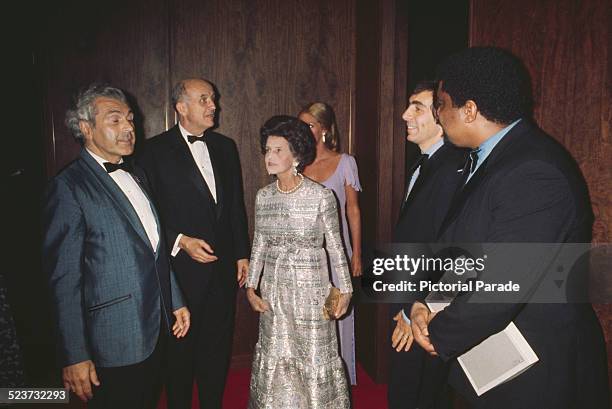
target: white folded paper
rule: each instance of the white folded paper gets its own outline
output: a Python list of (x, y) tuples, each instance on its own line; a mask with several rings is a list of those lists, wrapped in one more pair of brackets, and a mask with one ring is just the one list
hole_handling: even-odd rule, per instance
[[(517, 376), (526, 370), (539, 360), (535, 353), (513, 322), (511, 322), (504, 330), (489, 337), (460, 356), (457, 359), (478, 396), (499, 385)], [(427, 305), (431, 311), (440, 311), (450, 304), (448, 295), (430, 293), (426, 299)]]

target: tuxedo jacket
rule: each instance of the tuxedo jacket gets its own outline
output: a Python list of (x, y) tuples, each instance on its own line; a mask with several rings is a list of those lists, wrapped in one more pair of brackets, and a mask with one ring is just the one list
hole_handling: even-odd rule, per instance
[[(43, 244), (43, 265), (48, 274), (57, 320), (59, 358), (62, 367), (90, 359), (100, 367), (126, 366), (145, 360), (153, 351), (159, 336), (161, 319), (165, 319), (170, 329), (172, 311), (184, 306), (183, 299), (168, 261), (163, 235), (161, 231), (158, 249), (153, 249), (138, 215), (121, 189), (93, 157), (83, 149), (79, 157), (52, 180), (47, 188), (43, 214), (44, 235)], [(144, 173), (135, 168), (135, 179), (149, 198)], [(151, 206), (159, 228), (161, 224), (152, 201)]]
[(249, 258), (249, 250), (246, 213), (244, 206), (241, 171), (238, 153), (235, 143), (230, 139), (218, 133), (209, 131), (204, 134), (212, 165), (215, 179), (217, 202), (214, 201), (212, 194), (195, 161), (177, 125), (169, 130), (147, 141), (143, 152), (137, 157), (137, 161), (145, 170), (149, 179), (160, 210), (169, 248), (173, 246), (179, 233), (202, 239), (212, 246), (214, 253), (219, 259), (215, 262), (203, 264), (193, 260), (185, 251), (181, 250), (173, 259), (173, 266), (177, 274), (179, 282), (186, 292), (197, 294), (186, 287), (206, 285), (213, 275), (223, 283), (232, 286), (236, 285), (236, 260)]
[[(429, 158), (422, 164), (419, 174), (408, 197), (402, 204), (398, 220), (393, 233), (393, 242), (418, 244), (418, 246), (410, 247), (411, 251), (420, 253), (411, 255), (417, 258), (421, 254), (428, 255), (430, 251), (429, 244), (436, 241), (438, 232), (447, 213), (454, 195), (462, 180), (461, 170), (467, 153), (466, 149), (459, 149), (447, 141)], [(395, 311), (394, 316), (402, 307), (407, 315), (409, 313), (412, 303), (408, 303), (391, 309)], [(411, 276), (410, 280), (415, 281), (419, 279), (432, 279), (437, 282), (437, 276), (434, 272), (434, 278), (425, 275)], [(417, 295), (413, 293), (414, 297), (418, 299), (427, 294)], [(386, 276), (391, 277), (394, 272), (388, 272)], [(408, 278), (398, 276), (397, 280)], [(411, 175), (407, 175), (407, 181), (410, 180)]]
[(393, 242), (414, 243), (431, 243), (436, 241), (438, 231), (450, 206), (454, 194), (461, 180), (461, 175), (458, 171), (465, 160), (466, 151), (455, 147), (447, 141), (429, 158), (422, 165), (417, 179), (407, 199), (402, 205), (393, 236)]
[[(402, 204), (398, 220), (393, 233), (393, 242), (398, 243), (418, 243), (424, 254), (429, 254), (429, 244), (436, 241), (438, 231), (450, 206), (453, 197), (462, 180), (461, 170), (466, 156), (466, 150), (457, 148), (447, 142), (421, 165), (420, 173), (408, 197)], [(425, 407), (445, 407), (441, 402), (445, 402), (446, 366), (437, 359), (429, 358), (421, 347), (415, 342), (408, 352), (397, 352), (392, 348), (388, 392), (389, 408)], [(399, 310), (403, 309), (406, 315), (410, 314), (411, 303), (390, 305), (390, 316), (395, 316)], [(422, 278), (435, 280), (437, 278), (428, 276)], [(385, 275), (392, 275), (396, 272), (386, 272)], [(407, 174), (407, 182), (413, 175)], [(397, 277), (397, 281), (407, 277)], [(417, 247), (410, 247), (414, 252)], [(395, 327), (393, 322), (391, 328)]]
[[(609, 408), (606, 353), (601, 328), (590, 304), (566, 303), (548, 304), (524, 302), (520, 303), (469, 303), (470, 294), (462, 294), (432, 320), (429, 327), (431, 341), (441, 358), (452, 362), (448, 381), (478, 408)], [(445, 243), (590, 243), (593, 217), (586, 185), (576, 164), (563, 147), (529, 121), (523, 118), (497, 145), (456, 197), (441, 228), (439, 241)], [(455, 358), (490, 336), (504, 329), (512, 320), (539, 357), (538, 362), (519, 376), (477, 397)], [(541, 255), (540, 266), (550, 265), (554, 257), (547, 253)], [(543, 270), (529, 272), (534, 275), (544, 274)]]

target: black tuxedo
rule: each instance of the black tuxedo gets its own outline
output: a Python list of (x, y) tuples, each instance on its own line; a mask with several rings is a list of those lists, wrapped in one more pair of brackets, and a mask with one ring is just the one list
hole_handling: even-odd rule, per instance
[(417, 243), (430, 243), (436, 240), (438, 231), (447, 213), (453, 196), (461, 179), (461, 174), (457, 172), (464, 160), (466, 151), (455, 147), (448, 142), (443, 145), (429, 158), (422, 165), (417, 178), (407, 199), (402, 205), (398, 220), (393, 235), (394, 242)]
[[(590, 304), (510, 304), (487, 304), (465, 303), (471, 294), (462, 294), (448, 307), (434, 318), (429, 326), (431, 341), (442, 359), (450, 362), (449, 383), (478, 408), (555, 408), (609, 408), (606, 353), (601, 327)], [(593, 217), (586, 185), (576, 164), (562, 146), (525, 119), (510, 130), (476, 171), (455, 199), (440, 232), (440, 242), (519, 243), (559, 243), (590, 242)], [(539, 357), (539, 362), (515, 378), (477, 397), (455, 358), (487, 337), (504, 329), (512, 320)]]
[(170, 344), (168, 395), (170, 408), (190, 408), (192, 383), (194, 373), (199, 385), (201, 407), (220, 408), (231, 350), (237, 282), (236, 277), (236, 261), (249, 257), (247, 222), (244, 206), (241, 173), (238, 154), (235, 144), (231, 139), (214, 132), (205, 132), (205, 138), (214, 173), (217, 199), (216, 203), (177, 125), (147, 142), (143, 153), (138, 157), (138, 161), (147, 173), (157, 200), (170, 247), (180, 233), (204, 240), (211, 245), (218, 260), (211, 263), (202, 264), (195, 261), (183, 250), (171, 259), (180, 285), (183, 290), (192, 314), (192, 328), (186, 338)]
[[(450, 143), (446, 143), (422, 164), (417, 178), (407, 198), (403, 203), (393, 236), (395, 243), (431, 243), (435, 241), (439, 229), (449, 208), (453, 196), (461, 180), (461, 174), (457, 172), (464, 160), (467, 151), (453, 147)], [(397, 352), (391, 348), (390, 367), (390, 376), (388, 390), (389, 409), (397, 409), (420, 408), (443, 407), (446, 395), (442, 392), (446, 381), (446, 371), (440, 360), (427, 357), (423, 349), (414, 342), (409, 352)], [(403, 307), (405, 312), (409, 316), (411, 304), (403, 305), (391, 304), (390, 309), (391, 317), (395, 316)], [(395, 322), (391, 320), (391, 330), (395, 329)], [(407, 179), (408, 182), (413, 174), (409, 173)]]

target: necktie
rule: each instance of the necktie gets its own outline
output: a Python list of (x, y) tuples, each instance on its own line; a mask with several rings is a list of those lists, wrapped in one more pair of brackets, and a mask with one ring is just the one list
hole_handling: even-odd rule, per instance
[(109, 162), (104, 162), (103, 164), (107, 172), (107, 173), (111, 173), (119, 169), (121, 169), (127, 172), (131, 172), (132, 168), (129, 162), (124, 161), (124, 162), (117, 164)]
[(478, 154), (481, 150), (479, 148), (470, 151), (468, 159), (469, 163), (469, 174), (473, 173), (477, 166), (478, 162)]
[(428, 159), (429, 155), (427, 154), (421, 154), (417, 159), (413, 166), (411, 168), (409, 172), (409, 175), (412, 176), (417, 169)]
[(478, 148), (470, 151), (467, 157), (462, 170), (463, 180), (463, 184), (467, 183), (469, 177), (475, 170), (478, 163), (478, 153), (480, 152), (480, 148)]
[[(408, 172), (407, 176), (406, 193), (404, 199), (404, 205), (408, 197), (410, 192), (412, 188), (416, 182), (416, 179), (413, 184), (413, 177), (415, 173), (423, 164), (427, 160), (429, 156), (428, 154), (421, 154), (417, 159), (413, 165)], [(419, 178), (421, 174), (421, 171), (419, 171)]]
[(201, 136), (187, 135), (187, 139), (189, 143), (193, 144), (195, 142), (202, 141), (200, 142), (205, 142), (204, 136)]

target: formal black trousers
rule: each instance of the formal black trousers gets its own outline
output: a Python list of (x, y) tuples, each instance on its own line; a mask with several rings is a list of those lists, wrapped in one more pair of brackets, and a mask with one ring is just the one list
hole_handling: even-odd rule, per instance
[[(388, 386), (388, 409), (451, 409), (451, 397), (447, 383), (447, 376), (448, 370), (446, 364), (439, 358), (430, 356), (414, 341), (409, 351), (398, 352), (391, 348), (390, 353), (389, 379)], [(391, 328), (390, 335), (395, 328), (396, 324), (392, 319), (399, 310), (396, 305), (390, 304)]]
[(163, 368), (162, 364), (169, 335), (165, 321), (162, 317), (157, 344), (151, 355), (143, 361), (133, 365), (118, 367), (97, 367), (96, 370), (101, 386), (94, 386), (93, 397), (88, 404), (88, 409), (155, 409), (160, 395)]
[[(211, 279), (204, 289), (196, 284), (183, 286), (191, 314), (191, 327), (187, 336), (181, 339), (173, 339), (169, 341), (166, 363), (166, 390), (168, 398), (168, 409), (191, 409), (194, 379), (197, 385), (200, 405), (200, 409), (221, 409), (224, 391), (230, 360), (235, 310), (236, 284), (232, 282)], [(235, 272), (231, 277), (235, 279)]]

